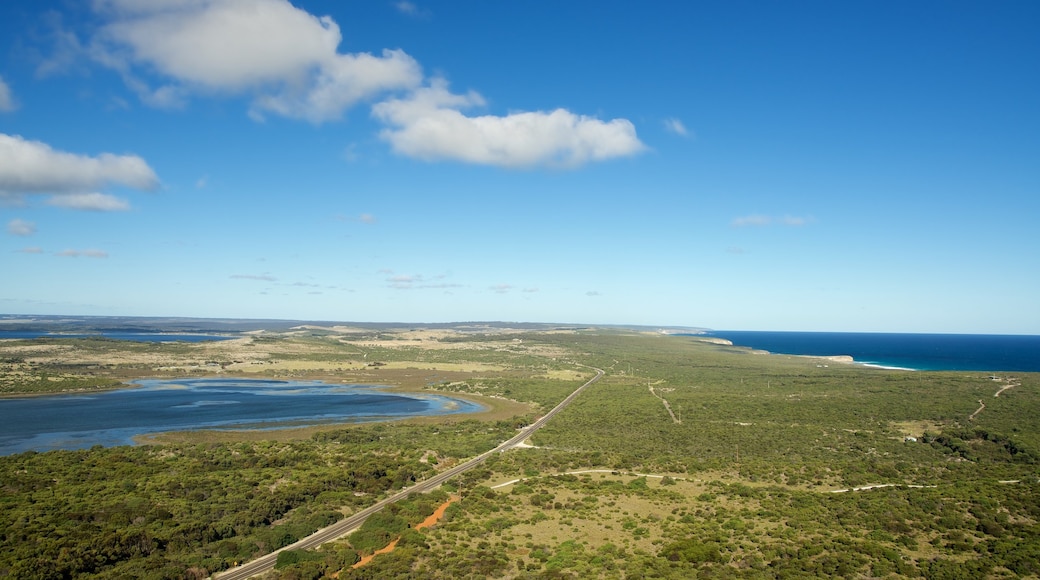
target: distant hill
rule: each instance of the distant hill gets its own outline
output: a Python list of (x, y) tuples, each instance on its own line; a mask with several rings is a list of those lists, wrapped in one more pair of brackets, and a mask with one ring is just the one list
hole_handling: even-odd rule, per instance
[(81, 316), (46, 315), (0, 315), (0, 331), (75, 332), (207, 333), (236, 333), (263, 330), (279, 332), (287, 331), (300, 326), (333, 326), (340, 325), (377, 330), (412, 329), (419, 328), (456, 330), (462, 332), (484, 332), (505, 329), (513, 329), (537, 331), (564, 330), (578, 330), (594, 328), (609, 328), (631, 330), (639, 332), (659, 332), (668, 334), (704, 332), (704, 328), (643, 326), (637, 325), (545, 323), (494, 321), (474, 321), (441, 323), (371, 322), (259, 319), (156, 317)]

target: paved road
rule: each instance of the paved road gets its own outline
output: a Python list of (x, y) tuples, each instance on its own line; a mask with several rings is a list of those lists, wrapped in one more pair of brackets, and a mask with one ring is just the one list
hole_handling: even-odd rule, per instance
[(493, 449), (438, 474), (358, 512), (291, 545), (247, 563), (214, 576), (220, 580), (243, 580), (263, 573), (273, 568), (279, 551), (288, 550), (314, 549), (323, 544), (341, 537), (358, 528), (370, 516), (390, 504), (401, 500), (413, 494), (428, 492), (450, 479), (481, 464), (495, 453), (500, 453), (513, 448), (524, 441), (576, 398), (586, 388), (600, 379), (605, 371), (587, 366), (597, 374), (573, 392), (550, 411), (514, 436)]

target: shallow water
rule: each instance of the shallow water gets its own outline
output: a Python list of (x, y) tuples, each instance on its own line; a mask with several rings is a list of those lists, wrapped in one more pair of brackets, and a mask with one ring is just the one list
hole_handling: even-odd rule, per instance
[(162, 333), (132, 332), (65, 333), (54, 333), (39, 331), (0, 331), (0, 340), (7, 339), (21, 339), (52, 338), (56, 339), (87, 338), (103, 338), (115, 340), (122, 340), (136, 342), (200, 342), (229, 340), (240, 337), (208, 334)]
[(133, 444), (133, 436), (155, 432), (202, 429), (270, 429), (332, 423), (367, 421), (414, 416), (469, 413), (483, 410), (479, 404), (438, 395), (394, 394), (370, 386), (326, 383), (318, 381), (282, 381), (250, 379), (201, 378), (197, 379), (156, 379), (135, 381), (137, 387), (89, 394), (65, 394), (0, 400), (0, 455), (31, 451), (88, 448), (95, 445), (109, 446)]

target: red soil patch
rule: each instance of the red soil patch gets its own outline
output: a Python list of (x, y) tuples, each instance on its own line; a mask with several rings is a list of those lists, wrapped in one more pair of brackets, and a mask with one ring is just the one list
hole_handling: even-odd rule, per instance
[(397, 538), (385, 547), (363, 557), (356, 563), (352, 565), (352, 569), (356, 569), (369, 563), (377, 555), (391, 552), (395, 549), (400, 538)]
[(437, 523), (444, 515), (447, 509), (452, 503), (461, 499), (459, 496), (452, 496), (444, 503), (437, 508), (434, 513), (429, 516), (421, 523), (415, 526), (416, 530), (431, 527)]
[[(437, 508), (434, 513), (429, 516), (422, 522), (414, 527), (418, 530), (425, 528), (431, 527), (440, 521), (449, 506), (454, 502), (461, 498), (458, 496), (453, 496)], [(392, 552), (401, 538), (397, 538), (385, 547), (363, 557), (356, 563), (352, 567), (352, 569), (357, 569), (367, 564), (373, 560), (376, 555), (388, 553)]]

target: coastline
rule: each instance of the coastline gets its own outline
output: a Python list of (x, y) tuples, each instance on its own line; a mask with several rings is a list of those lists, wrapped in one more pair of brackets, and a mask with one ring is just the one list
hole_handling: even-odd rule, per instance
[(750, 346), (735, 344), (730, 340), (726, 339), (706, 337), (697, 339), (705, 342), (722, 346), (731, 346), (741, 349), (745, 349), (749, 354), (758, 355), (795, 357), (845, 365), (849, 365), (880, 370), (906, 371), (915, 372), (925, 370), (915, 368), (890, 365), (872, 362), (858, 361), (851, 355), (819, 355), (776, 352)]
[[(852, 365), (869, 368), (883, 370), (893, 370), (917, 372), (919, 369), (882, 364), (878, 363), (857, 361), (851, 355), (786, 355), (827, 361), (841, 364)], [(783, 353), (774, 353), (778, 355)]]
[(799, 356), (827, 356), (839, 354), (850, 355), (858, 366), (888, 370), (931, 372), (1040, 372), (1040, 335), (1008, 335), (986, 334), (860, 332), (761, 331), (713, 330), (710, 336), (731, 340), (734, 344), (752, 349)]

